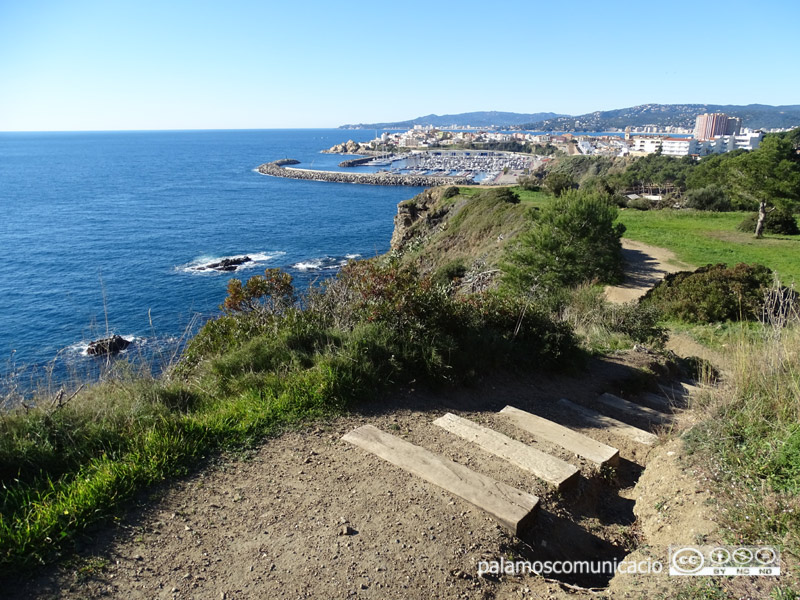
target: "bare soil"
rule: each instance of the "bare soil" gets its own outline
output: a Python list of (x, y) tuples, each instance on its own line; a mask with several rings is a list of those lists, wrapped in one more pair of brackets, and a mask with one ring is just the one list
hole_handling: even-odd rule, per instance
[(666, 274), (684, 270), (693, 270), (695, 266), (679, 261), (672, 251), (622, 237), (622, 250), (625, 263), (625, 280), (619, 286), (606, 286), (605, 291), (606, 298), (611, 302), (624, 303), (637, 299), (642, 296), (652, 287), (664, 278)]

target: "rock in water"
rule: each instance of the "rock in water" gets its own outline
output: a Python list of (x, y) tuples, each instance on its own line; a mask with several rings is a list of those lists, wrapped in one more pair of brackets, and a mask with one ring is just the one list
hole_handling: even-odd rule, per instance
[(87, 353), (94, 356), (101, 355), (111, 355), (116, 354), (127, 348), (132, 343), (119, 335), (114, 335), (110, 337), (93, 341), (89, 345), (87, 349)]
[(225, 272), (235, 271), (240, 265), (253, 261), (249, 256), (244, 256), (242, 257), (237, 257), (229, 258), (197, 268), (198, 271), (205, 270), (215, 270)]

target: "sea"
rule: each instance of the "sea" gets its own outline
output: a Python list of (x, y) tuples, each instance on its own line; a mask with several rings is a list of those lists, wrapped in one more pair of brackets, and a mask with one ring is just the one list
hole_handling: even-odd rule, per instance
[[(88, 342), (115, 333), (133, 342), (121, 356), (128, 362), (144, 361), (156, 371), (174, 360), (188, 336), (209, 319), (218, 315), (231, 277), (245, 279), (275, 266), (291, 273), (298, 291), (335, 274), (347, 261), (382, 254), (388, 250), (397, 204), (419, 193), (422, 188), (374, 186), (293, 180), (261, 175), (254, 170), (259, 164), (284, 158), (298, 159), (304, 168), (335, 169), (345, 157), (320, 151), (350, 139), (366, 142), (382, 132), (370, 130), (307, 129), (298, 130), (0, 133), (0, 393), (20, 398), (34, 389), (55, 389), (64, 382), (97, 375), (108, 362), (87, 355)], [(243, 256), (252, 258), (232, 273), (206, 268), (222, 259)]]

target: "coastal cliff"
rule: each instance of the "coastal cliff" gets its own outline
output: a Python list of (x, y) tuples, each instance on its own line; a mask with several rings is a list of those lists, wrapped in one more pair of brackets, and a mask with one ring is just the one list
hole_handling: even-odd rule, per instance
[(441, 275), (442, 280), (451, 280), (456, 276), (470, 292), (493, 285), (504, 249), (526, 226), (526, 205), (518, 204), (508, 190), (450, 186), (429, 189), (398, 205), (389, 249), (402, 263), (415, 266), (420, 272)]

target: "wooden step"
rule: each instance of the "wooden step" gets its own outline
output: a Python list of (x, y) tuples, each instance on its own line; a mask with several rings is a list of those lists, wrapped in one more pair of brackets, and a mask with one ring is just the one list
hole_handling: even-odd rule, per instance
[(529, 472), (560, 490), (577, 480), (579, 471), (575, 466), (498, 432), (451, 413), (447, 413), (432, 423), (464, 439), (475, 443), (485, 450)]
[(665, 413), (673, 411), (675, 407), (674, 403), (664, 396), (655, 394), (648, 392), (639, 395), (644, 403), (655, 409)]
[(366, 450), (393, 464), (430, 482), (463, 499), (491, 515), (513, 534), (518, 536), (532, 525), (539, 502), (538, 497), (487, 477), (453, 461), (380, 430), (370, 425), (365, 425), (346, 434), (342, 439)]
[(662, 412), (650, 408), (624, 399), (608, 393), (604, 393), (597, 398), (599, 402), (618, 411), (623, 414), (657, 423), (661, 423), (670, 420), (670, 416)]
[(668, 385), (659, 384), (659, 389), (669, 398), (683, 398), (700, 391), (701, 388), (693, 385), (677, 381), (675, 381)]
[(602, 443), (562, 425), (511, 406), (507, 406), (498, 413), (511, 420), (519, 428), (531, 434), (535, 437), (559, 446), (574, 454), (584, 458), (600, 466), (613, 466), (618, 463), (619, 453), (617, 449)]
[(614, 435), (622, 436), (634, 441), (647, 445), (654, 445), (658, 439), (654, 434), (632, 426), (602, 414), (596, 411), (573, 403), (565, 399), (560, 399), (559, 404), (564, 407), (569, 409), (581, 416), (583, 421), (589, 426), (605, 430)]
[(680, 381), (679, 384), (686, 392), (692, 394), (701, 391), (703, 387), (684, 381)]

